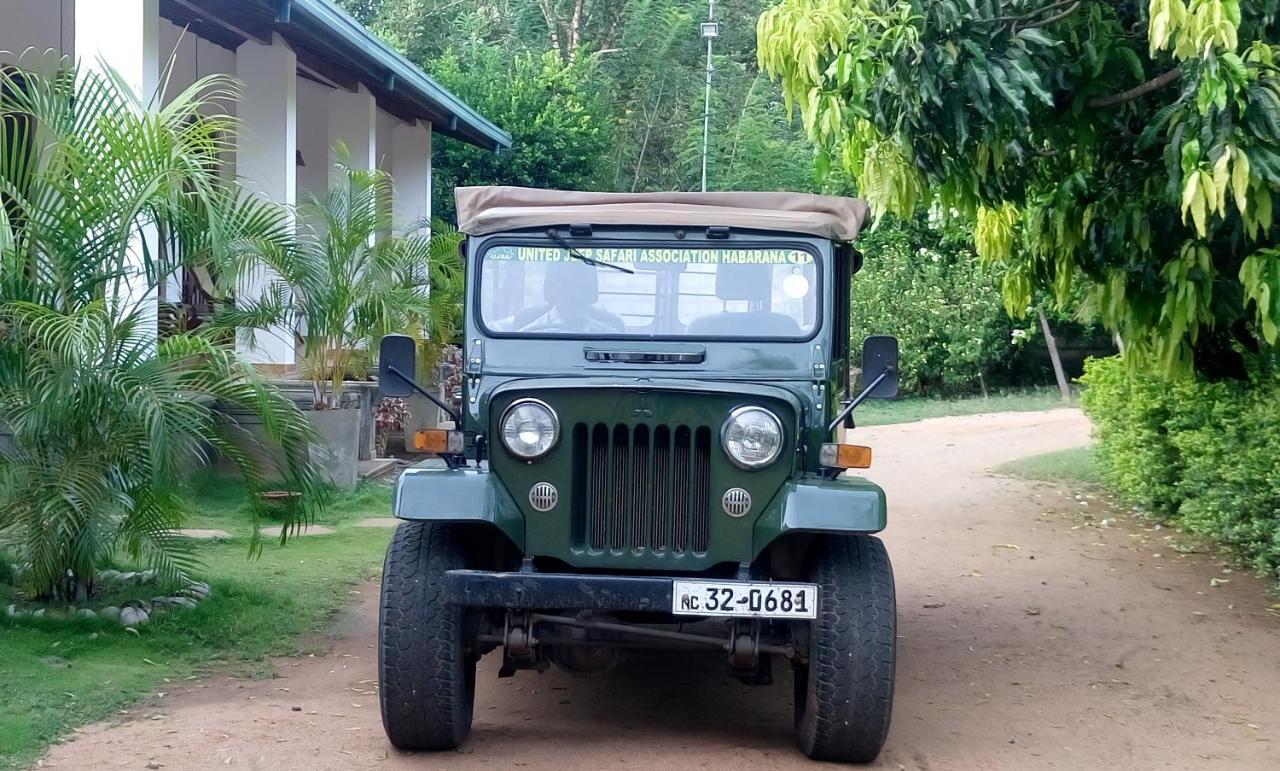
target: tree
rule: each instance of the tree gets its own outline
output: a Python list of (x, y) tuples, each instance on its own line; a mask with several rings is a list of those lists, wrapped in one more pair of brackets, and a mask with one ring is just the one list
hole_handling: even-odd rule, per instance
[(761, 17), (758, 29), (761, 68), (781, 81), (787, 102), (799, 106), (809, 138), (846, 167), (878, 216), (890, 212), (905, 216), (931, 201), (975, 219), (978, 252), (988, 261), (1005, 264), (1004, 293), (1010, 312), (1025, 314), (1038, 286), (1064, 299), (1075, 281), (1084, 282), (1103, 322), (1121, 337), (1127, 357), (1169, 373), (1196, 369), (1205, 375), (1245, 377), (1240, 353), (1276, 343), (1280, 321), (1280, 252), (1271, 201), (1280, 184), (1280, 46), (1275, 1), (1205, 0), (1010, 0), (784, 0)]
[(444, 218), (454, 217), (453, 189), (465, 185), (506, 184), (568, 189), (593, 187), (600, 176), (610, 143), (608, 112), (599, 95), (587, 87), (594, 77), (594, 62), (587, 57), (566, 65), (554, 54), (514, 54), (493, 46), (479, 43), (460, 52), (447, 54), (435, 63), (431, 71), (440, 82), (481, 113), (513, 134), (512, 150), (498, 153), (441, 137), (435, 152), (435, 211)]
[[(235, 85), (222, 77), (203, 79), (158, 110), (139, 99), (115, 73), (73, 70), (51, 78), (0, 72), (0, 194), (0, 427), (13, 435), (0, 448), (0, 532), (16, 540), (25, 568), (21, 579), (33, 595), (80, 600), (91, 590), (98, 565), (120, 550), (173, 576), (196, 562), (189, 542), (175, 535), (188, 509), (182, 497), (184, 473), (209, 459), (210, 448), (234, 464), (255, 491), (263, 488), (262, 475), (250, 456), (265, 454), (254, 438), (220, 417), (216, 408), (230, 406), (259, 416), (290, 489), (304, 493), (301, 509), (289, 508), (286, 529), (305, 519), (322, 499), (305, 447), (312, 431), (302, 414), (220, 339), (176, 331), (160, 340), (152, 305), (160, 288), (185, 265), (207, 264), (246, 242), (278, 241), (293, 230), (283, 211), (220, 184), (216, 169), (232, 121), (215, 115)], [(9, 133), (36, 126), (38, 142), (13, 141)]]
[(894, 334), (901, 342), (902, 389), (910, 393), (936, 395), (984, 391), (988, 385), (1006, 379), (1028, 331), (1015, 325), (1002, 308), (999, 295), (1000, 270), (981, 263), (974, 252), (971, 234), (963, 227), (930, 222), (923, 215), (907, 222), (890, 216), (861, 238), (858, 248), (867, 255), (867, 265), (853, 280), (851, 290), (851, 335), (856, 341), (869, 334)]

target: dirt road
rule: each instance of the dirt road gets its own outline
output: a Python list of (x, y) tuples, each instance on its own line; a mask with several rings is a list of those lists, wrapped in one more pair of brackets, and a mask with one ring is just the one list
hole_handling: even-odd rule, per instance
[[(901, 639), (897, 698), (892, 733), (877, 767), (892, 769), (1182, 768), (1280, 769), (1280, 619), (1268, 613), (1261, 585), (1238, 572), (1227, 574), (1210, 555), (1180, 555), (1159, 532), (1138, 523), (1096, 524), (1114, 514), (1050, 485), (1037, 487), (993, 475), (989, 470), (1003, 461), (1088, 442), (1088, 424), (1076, 410), (946, 419), (857, 431), (877, 452), (873, 476), (887, 488), (892, 512), (886, 538), (897, 572)], [(810, 768), (789, 742), (791, 676), (784, 670), (773, 687), (749, 688), (723, 676), (716, 660), (636, 659), (606, 677), (583, 681), (554, 670), (498, 681), (493, 657), (482, 661), (474, 736), (460, 753), (411, 756), (392, 751), (381, 733), (375, 688), (376, 587), (370, 585), (336, 631), (330, 656), (279, 661), (279, 679), (249, 682), (216, 677), (135, 710), (133, 722), (88, 728), (44, 759), (58, 768), (269, 769), (495, 769)]]

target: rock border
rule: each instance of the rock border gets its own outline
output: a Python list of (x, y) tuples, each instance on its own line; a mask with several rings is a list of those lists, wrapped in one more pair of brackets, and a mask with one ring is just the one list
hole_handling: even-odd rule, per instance
[[(121, 606), (107, 606), (96, 611), (87, 607), (62, 609), (56, 608), (40, 608), (33, 611), (20, 609), (13, 603), (6, 608), (6, 616), (10, 618), (44, 618), (67, 619), (80, 617), (87, 618), (101, 618), (119, 623), (126, 628), (136, 628), (172, 610), (193, 609), (212, 594), (210, 584), (182, 577), (183, 587), (170, 596), (160, 595), (147, 600), (133, 600)], [(157, 575), (155, 570), (128, 572), (105, 570), (97, 575), (98, 583), (142, 586), (154, 583)]]

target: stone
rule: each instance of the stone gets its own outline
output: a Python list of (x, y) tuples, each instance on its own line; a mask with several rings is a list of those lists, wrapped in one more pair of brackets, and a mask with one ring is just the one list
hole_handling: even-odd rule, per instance
[(46, 616), (46, 609), (41, 608), (41, 609), (36, 610), (32, 613), (33, 617), (40, 618)]
[(97, 618), (97, 613), (91, 609), (87, 608), (80, 608), (76, 613), (77, 616), (87, 618)]
[(130, 606), (122, 609), (120, 617), (120, 622), (127, 627), (131, 627), (145, 624), (149, 618), (149, 614), (144, 610)]
[(121, 619), (122, 612), (120, 608), (116, 606), (106, 606), (99, 613), (99, 617), (114, 621)]
[(19, 613), (16, 604), (9, 604), (6, 609), (6, 616), (10, 618), (18, 617)]
[(98, 572), (96, 577), (97, 581), (107, 583), (118, 581), (121, 575), (120, 571), (108, 569)]
[(167, 604), (175, 606), (178, 606), (189, 609), (194, 609), (197, 604), (195, 600), (187, 597), (174, 596), (167, 598)]
[(123, 572), (117, 574), (117, 580), (121, 583), (131, 583), (135, 581), (138, 574), (134, 572)]

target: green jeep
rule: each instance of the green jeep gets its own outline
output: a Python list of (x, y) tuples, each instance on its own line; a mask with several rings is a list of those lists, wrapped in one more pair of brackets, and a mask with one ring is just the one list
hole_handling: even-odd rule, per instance
[[(865, 763), (878, 756), (889, 728), (894, 685), (896, 608), (891, 563), (876, 533), (886, 526), (885, 494), (875, 483), (842, 472), (870, 465), (870, 449), (836, 442), (862, 399), (897, 395), (897, 342), (889, 337), (869, 337), (863, 348), (863, 390), (855, 397), (849, 389), (849, 287), (862, 258), (851, 244), (867, 212), (858, 200), (783, 193), (686, 193), (606, 194), (507, 188), (462, 188), (457, 194), (467, 273), (462, 406), (451, 431), (419, 431), (414, 441), (441, 458), (406, 471), (397, 484), (393, 513), (402, 520), (385, 560), (381, 599), (379, 676), (383, 723), (392, 745), (407, 750), (445, 750), (463, 743), (471, 726), (477, 660), (501, 648), (500, 678), (554, 664), (579, 675), (608, 671), (629, 648), (720, 652), (731, 672), (746, 683), (769, 684), (775, 663), (789, 662), (795, 682), (795, 737), (810, 758)], [(449, 408), (413, 381), (415, 343), (405, 336), (387, 336), (380, 350), (381, 393), (401, 397), (415, 390)]]

